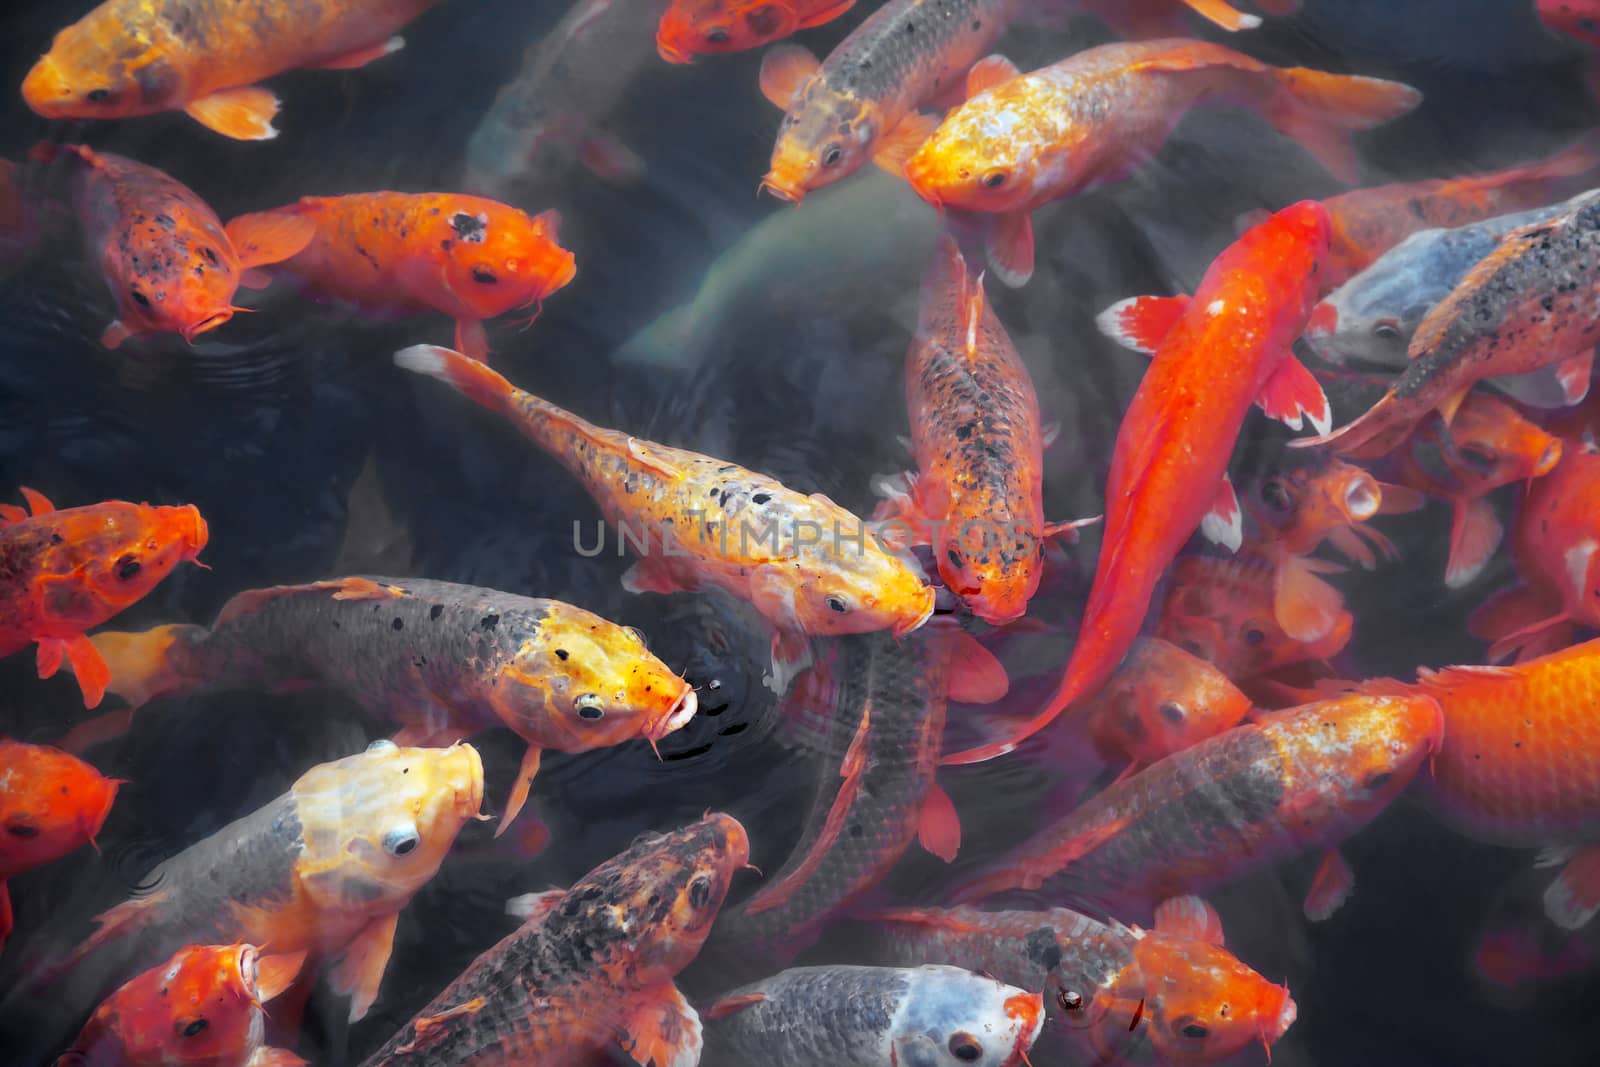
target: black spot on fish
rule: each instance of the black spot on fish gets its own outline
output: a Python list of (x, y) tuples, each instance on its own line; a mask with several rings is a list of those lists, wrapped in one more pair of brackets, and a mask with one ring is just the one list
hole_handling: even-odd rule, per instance
[(440, 245), (441, 250), (448, 252), (449, 250), (453, 248), (454, 242), (453, 240), (448, 238), (441, 240)]
[(480, 628), (486, 631), (492, 631), (497, 627), (500, 617), (498, 614), (487, 614), (480, 621)]
[(399, 617), (395, 617), (392, 621), (392, 628), (396, 631), (401, 631), (404, 627), (403, 619)]
[(450, 222), (452, 227), (462, 241), (469, 243), (481, 243), (485, 240), (487, 225), (487, 217), (480, 215), (471, 215), (464, 212), (458, 212), (451, 216)]
[(57, 545), (63, 543), (63, 537), (58, 533), (51, 533), (51, 545)]
[(566, 661), (569, 657), (570, 653), (564, 649), (555, 649), (555, 654), (559, 660)]
[(441, 617), (443, 610), (442, 605), (435, 604), (430, 608), (429, 615), (430, 620), (436, 621)]
[(1024, 943), (1028, 958), (1033, 962), (1048, 971), (1053, 971), (1059, 966), (1062, 956), (1062, 951), (1054, 931), (1046, 925), (1035, 930), (1027, 936)]
[(764, 493), (757, 493), (752, 496), (752, 502), (759, 505), (767, 503), (771, 499), (770, 494)]

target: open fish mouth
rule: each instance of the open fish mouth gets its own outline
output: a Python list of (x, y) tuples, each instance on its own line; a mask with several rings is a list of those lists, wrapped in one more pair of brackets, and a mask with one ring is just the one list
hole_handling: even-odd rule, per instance
[(695, 716), (698, 706), (697, 697), (694, 688), (686, 688), (684, 693), (670, 711), (646, 730), (646, 737), (653, 742), (661, 739), (686, 725)]
[(1343, 503), (1346, 514), (1352, 521), (1364, 521), (1377, 514), (1381, 501), (1381, 492), (1376, 481), (1369, 476), (1356, 477), (1347, 487), (1343, 495)]
[(778, 198), (787, 202), (796, 204), (801, 203), (805, 195), (804, 190), (779, 178), (775, 177), (770, 171), (762, 180), (757, 191), (765, 191)]

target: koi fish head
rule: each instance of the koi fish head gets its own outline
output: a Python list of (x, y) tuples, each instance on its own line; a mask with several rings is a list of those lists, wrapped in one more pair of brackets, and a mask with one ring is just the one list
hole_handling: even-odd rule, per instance
[(438, 283), (443, 292), (416, 294), (455, 315), (480, 319), (493, 318), (518, 308), (537, 305), (573, 280), (577, 271), (573, 254), (559, 244), (560, 215), (551, 210), (534, 217), (496, 201), (475, 197), (451, 196), (450, 206), (438, 216), (423, 246), (438, 257)]
[(814, 81), (802, 87), (783, 118), (768, 170), (760, 186), (778, 198), (798, 204), (806, 194), (848, 177), (868, 162), (875, 140), (882, 134), (880, 117), (873, 102), (830, 93)]
[[(1221, 1061), (1259, 1042), (1269, 1049), (1295, 1021), (1297, 1008), (1286, 987), (1271, 983), (1218, 943), (1153, 931), (1145, 933), (1134, 949), (1140, 964), (1136, 973), (1144, 975), (1144, 1012), (1150, 1044), (1164, 1063), (1209, 1063)], [(1124, 1025), (1114, 1013), (1111, 1025)]]
[(904, 1000), (896, 1013), (890, 1062), (931, 1067), (958, 1067), (969, 1064), (981, 1067), (1017, 1067), (1037, 1039), (1045, 1019), (1041, 994), (1023, 991), (985, 976), (951, 966), (927, 965), (912, 971)]
[(182, 90), (182, 77), (160, 50), (130, 38), (119, 14), (97, 10), (57, 34), (48, 53), (39, 59), (26, 76), (21, 90), (25, 101), (34, 112), (48, 119), (113, 119), (145, 114), (164, 109)]
[(1458, 461), (1450, 464), (1458, 478), (1478, 495), (1507, 484), (1526, 481), (1549, 473), (1561, 459), (1562, 441), (1521, 416), (1511, 405), (1481, 393), (1473, 393), (1463, 402), (1449, 429)]
[[(984, 213), (999, 213), (1031, 208), (1042, 169), (1046, 166), (1045, 146), (1051, 144), (1056, 115), (1045, 116), (1030, 102), (1025, 79), (1003, 84), (972, 97), (945, 118), (934, 134), (913, 153), (905, 167), (906, 178), (914, 190), (931, 205)], [(1063, 154), (1070, 168), (1072, 131), (1065, 136), (1070, 146), (1053, 145), (1051, 155)]]
[(1042, 541), (1025, 534), (985, 529), (980, 544), (972, 537), (955, 537), (940, 545), (936, 559), (940, 576), (945, 585), (959, 596), (973, 614), (994, 626), (1002, 626), (1023, 616), (1042, 576)]
[(1284, 469), (1265, 478), (1257, 485), (1249, 506), (1267, 537), (1285, 546), (1291, 552), (1299, 554), (1311, 552), (1334, 530), (1364, 522), (1377, 514), (1383, 497), (1377, 482), (1367, 471), (1331, 457), (1316, 457), (1305, 465)]
[(122, 1053), (119, 1063), (181, 1066), (244, 1062), (261, 1043), (265, 1018), (257, 985), (258, 954), (254, 945), (237, 944), (225, 946), (191, 945), (180, 950), (166, 962), (131, 979), (102, 1003), (74, 1046), (87, 1063), (99, 1063), (99, 1049), (115, 1045)]
[(199, 212), (174, 199), (161, 210), (128, 228), (126, 242), (119, 240), (106, 251), (106, 281), (118, 303), (120, 320), (129, 333), (177, 333), (188, 341), (229, 321), (237, 309), (231, 304), (238, 287), (238, 265), (229, 239), (207, 208)]
[(115, 501), (55, 512), (34, 520), (49, 527), (51, 544), (41, 557), (40, 574), (54, 577), (43, 597), (47, 614), (59, 624), (93, 626), (145, 596), (181, 562), (195, 559), (208, 541), (208, 528), (195, 506), (159, 507)]
[(1302, 766), (1318, 768), (1319, 774), (1298, 787), (1299, 795), (1283, 799), (1306, 825), (1332, 822), (1362, 824), (1384, 808), (1409, 784), (1423, 763), (1441, 748), (1445, 727), (1442, 709), (1432, 697), (1419, 693), (1384, 695), (1357, 693), (1307, 705), (1300, 714), (1282, 718), (1266, 728), (1279, 731), (1280, 742)]
[(604, 905), (611, 923), (620, 923), (631, 950), (626, 960), (617, 960), (642, 987), (671, 979), (697, 955), (725, 898), (734, 873), (749, 864), (749, 839), (741, 823), (729, 815), (713, 812), (695, 824), (663, 835), (643, 834), (628, 850), (588, 877), (606, 886), (606, 892), (588, 906)]
[(94, 840), (111, 810), (120, 781), (103, 777), (94, 767), (57, 748), (6, 741), (0, 743), (0, 877), (49, 863)]
[(656, 36), (658, 52), (666, 62), (690, 64), (695, 56), (721, 54), (753, 49), (792, 35), (798, 27), (799, 17), (791, 4), (775, 0), (674, 0), (661, 17)]
[(1320, 357), (1335, 364), (1372, 364), (1387, 368), (1404, 368), (1410, 341), (1427, 312), (1450, 291), (1446, 288), (1431, 289), (1406, 274), (1367, 280), (1359, 277), (1313, 307), (1302, 336)]
[(649, 651), (639, 632), (566, 605), (558, 605), (544, 617), (535, 636), (526, 641), (502, 674), (502, 684), (496, 687), (490, 698), (502, 720), (534, 745), (565, 751), (583, 751), (641, 738), (654, 742), (685, 725), (694, 716), (698, 704), (692, 687)]
[(870, 533), (865, 533), (864, 546), (846, 539), (820, 553), (791, 562), (764, 563), (751, 574), (751, 602), (770, 621), (784, 629), (797, 630), (811, 636), (834, 636), (891, 630), (897, 637), (916, 630), (932, 616), (936, 595), (917, 567), (879, 547)]
[(1090, 735), (1102, 756), (1148, 764), (1190, 747), (1240, 723), (1251, 707), (1251, 701), (1214, 665), (1165, 641), (1151, 638), (1138, 640), (1112, 680), (1092, 699), (1087, 713)]
[(312, 768), (291, 789), (306, 848), (299, 862), (299, 880), (319, 906), (336, 914), (385, 915), (399, 910), (435, 873), (465, 822), (478, 816), (484, 793), (483, 767), (477, 750), (463, 743), (446, 748), (402, 748), (385, 739), (373, 742), (365, 752)]

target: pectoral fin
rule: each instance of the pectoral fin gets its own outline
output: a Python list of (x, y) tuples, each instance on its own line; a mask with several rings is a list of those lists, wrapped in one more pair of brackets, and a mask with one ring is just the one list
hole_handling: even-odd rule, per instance
[(1587, 925), (1600, 910), (1600, 846), (1589, 846), (1575, 850), (1554, 882), (1549, 886), (1544, 895), (1545, 912), (1551, 921), (1564, 929), (1575, 930)]
[(990, 704), (1003, 699), (1009, 689), (1009, 679), (1004, 667), (996, 657), (973, 636), (958, 630), (950, 640), (946, 685), (949, 699), (959, 703), (978, 704)]
[(278, 132), (271, 124), (279, 109), (279, 101), (272, 92), (258, 87), (248, 86), (222, 90), (190, 103), (184, 110), (189, 116), (208, 128), (224, 136), (239, 140), (262, 140), (275, 138)]
[(1187, 294), (1168, 297), (1154, 296), (1132, 297), (1113, 304), (1096, 317), (1096, 325), (1104, 335), (1126, 348), (1146, 354), (1153, 354), (1188, 309), (1191, 299)]
[(525, 752), (514, 784), (507, 800), (505, 813), (501, 818), (494, 835), (497, 838), (504, 834), (525, 804), (531, 788), (531, 784), (539, 769), (542, 753), (542, 749), (530, 744)]
[(938, 126), (938, 119), (933, 115), (912, 111), (891, 130), (880, 139), (874, 148), (873, 159), (876, 164), (887, 172), (897, 177), (903, 177), (906, 163), (911, 157), (932, 135)]
[(930, 786), (921, 810), (918, 831), (918, 841), (924, 849), (948, 864), (954, 860), (959, 851), (961, 839), (961, 829), (958, 814), (949, 795), (934, 781)]
[(640, 1064), (658, 1067), (697, 1067), (703, 1044), (701, 1021), (694, 1008), (688, 1004), (679, 990), (669, 981), (657, 987), (636, 993), (626, 1004), (621, 1047)]
[(386, 40), (374, 45), (356, 49), (322, 61), (315, 65), (318, 69), (341, 70), (357, 69), (402, 49), (406, 45), (402, 36), (392, 36)]
[(1492, 506), (1487, 499), (1481, 497), (1474, 500), (1455, 502), (1445, 576), (1446, 587), (1453, 589), (1463, 588), (1477, 578), (1492, 558), (1503, 537), (1503, 528)]
[(1292, 355), (1286, 355), (1263, 387), (1255, 402), (1267, 416), (1280, 422), (1292, 430), (1300, 431), (1308, 419), (1317, 434), (1322, 435), (1330, 431), (1332, 419), (1331, 409), (1320, 384), (1307, 368)]
[(391, 955), (398, 921), (398, 912), (372, 921), (347, 945), (343, 956), (328, 974), (329, 986), (337, 992), (352, 996), (348, 1020), (353, 1023), (364, 1017), (376, 999), (387, 964)]
[(1304, 912), (1307, 918), (1313, 921), (1322, 921), (1331, 916), (1348, 898), (1354, 887), (1354, 875), (1348, 863), (1336, 849), (1329, 849), (1325, 854), (1313, 879), (1312, 885), (1304, 902)]
[(1210, 510), (1202, 519), (1200, 531), (1208, 540), (1228, 548), (1230, 552), (1237, 552), (1242, 543), (1242, 512), (1234, 489), (1228, 476), (1224, 474)]

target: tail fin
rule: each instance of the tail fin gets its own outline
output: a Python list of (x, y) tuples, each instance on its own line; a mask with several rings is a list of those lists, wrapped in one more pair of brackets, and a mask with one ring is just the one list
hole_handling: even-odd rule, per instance
[(195, 687), (198, 680), (182, 673), (173, 662), (170, 650), (179, 642), (190, 643), (205, 633), (204, 627), (182, 624), (170, 624), (139, 633), (127, 632), (107, 632), (94, 635), (89, 639), (111, 669), (111, 680), (107, 690), (123, 699), (131, 711), (160, 696), (186, 692)]
[(504, 378), (485, 364), (453, 350), (436, 345), (417, 345), (395, 352), (394, 363), (404, 369), (440, 380), (480, 405), (510, 415), (517, 390)]
[(1333, 74), (1302, 68), (1275, 70), (1280, 90), (1266, 106), (1267, 119), (1287, 136), (1299, 142), (1336, 177), (1350, 184), (1359, 181), (1359, 169), (1350, 133), (1378, 126), (1415, 108), (1422, 101), (1422, 93), (1402, 83), (1366, 77)]

